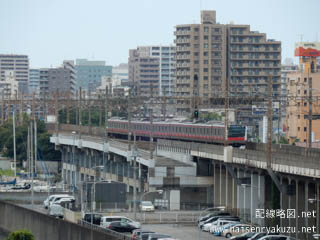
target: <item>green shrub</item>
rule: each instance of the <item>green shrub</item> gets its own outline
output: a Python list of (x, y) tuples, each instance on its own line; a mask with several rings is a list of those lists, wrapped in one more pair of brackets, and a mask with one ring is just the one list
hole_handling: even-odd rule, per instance
[(22, 230), (18, 230), (14, 232), (12, 232), (10, 233), (8, 238), (5, 239), (7, 240), (35, 240), (34, 236), (33, 235), (29, 230), (23, 229)]

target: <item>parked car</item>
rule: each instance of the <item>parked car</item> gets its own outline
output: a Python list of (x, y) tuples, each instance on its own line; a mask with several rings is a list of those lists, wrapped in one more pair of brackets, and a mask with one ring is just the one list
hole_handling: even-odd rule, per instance
[(215, 229), (211, 229), (210, 227), (210, 233), (213, 234), (217, 236), (221, 236), (222, 232), (227, 229), (228, 229), (233, 226), (239, 224), (239, 222), (231, 222), (233, 223), (229, 223), (221, 226)]
[(101, 219), (100, 226), (106, 228), (113, 222), (117, 222), (118, 221), (122, 222), (129, 223), (137, 228), (137, 229), (141, 227), (141, 225), (140, 223), (133, 220), (124, 216), (102, 216)]
[(50, 195), (45, 201), (44, 199), (43, 205), (45, 209), (47, 209), (49, 205), (49, 201), (50, 202), (57, 197), (68, 197), (71, 195), (65, 194), (57, 194), (53, 195)]
[(148, 240), (150, 235), (155, 233), (142, 233), (139, 240)]
[(199, 223), (199, 226), (201, 230), (205, 224), (214, 222), (220, 219), (228, 220), (233, 221), (240, 221), (240, 218), (239, 217), (229, 216), (216, 216), (212, 217), (208, 219), (205, 221)]
[(72, 196), (68, 196), (68, 197), (57, 198), (53, 201), (50, 203), (50, 207), (52, 204), (57, 204), (59, 205), (63, 202), (74, 202), (75, 200), (76, 199)]
[(142, 201), (140, 204), (140, 210), (146, 212), (151, 212), (155, 211), (155, 208), (151, 201)]
[(57, 204), (51, 204), (49, 210), (49, 215), (52, 216), (59, 218), (64, 218), (64, 214), (63, 207), (61, 205)]
[(215, 211), (217, 212), (212, 212), (198, 219), (198, 223), (201, 222), (205, 221), (210, 218), (216, 216), (231, 216), (231, 214), (227, 212), (223, 212), (217, 211), (219, 212)]
[(171, 236), (165, 234), (157, 233), (152, 233), (154, 234), (150, 234), (147, 240), (157, 240), (165, 238), (171, 238)]
[(91, 222), (96, 225), (100, 225), (101, 220), (102, 216), (101, 214), (93, 213), (85, 213), (83, 220), (89, 223), (91, 223)]
[(241, 222), (237, 221), (233, 221), (224, 219), (218, 219), (217, 221), (210, 223), (205, 224), (203, 227), (203, 231), (209, 231), (211, 234), (214, 230), (214, 232), (224, 225), (231, 223), (235, 223), (239, 224)]
[(260, 240), (298, 240), (295, 238), (283, 235), (267, 235), (269, 236), (265, 236), (261, 238), (258, 239)]
[(134, 226), (129, 223), (125, 222), (117, 221), (118, 222), (113, 222), (109, 224), (108, 229), (110, 229), (117, 232), (129, 232), (131, 233), (136, 229), (138, 228)]
[(251, 227), (250, 225), (246, 224), (238, 224), (234, 226), (233, 226), (230, 228), (223, 231), (221, 235), (227, 238), (231, 238), (233, 236), (237, 236), (249, 231)]
[(250, 237), (253, 237), (258, 234), (254, 232), (247, 232), (245, 233), (244, 233), (240, 235), (231, 237), (230, 239), (243, 240), (247, 240), (252, 238)]
[(132, 240), (140, 240), (142, 239), (141, 235), (142, 237), (142, 234), (148, 233), (152, 234), (150, 233), (154, 233), (153, 231), (138, 229), (137, 229), (133, 231), (132, 236)]
[(256, 233), (252, 236), (249, 238), (247, 239), (250, 240), (257, 240), (265, 236), (272, 235), (280, 235), (277, 233), (271, 233), (263, 232), (259, 232), (257, 233)]

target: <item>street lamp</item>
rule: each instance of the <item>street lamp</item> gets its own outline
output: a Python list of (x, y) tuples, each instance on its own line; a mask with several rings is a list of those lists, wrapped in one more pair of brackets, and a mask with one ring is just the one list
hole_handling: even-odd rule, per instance
[[(73, 140), (72, 151), (72, 165), (74, 169), (75, 166), (74, 156), (75, 152), (75, 136), (76, 132), (74, 131), (72, 131)], [(72, 188), (73, 196), (75, 196), (75, 192), (76, 178), (76, 168), (74, 171), (74, 177), (72, 179)]]
[[(157, 190), (149, 192), (145, 192), (140, 198), (140, 205), (142, 201), (143, 201), (144, 197), (148, 195), (149, 194), (153, 193), (157, 193), (161, 195), (163, 192), (163, 190), (162, 189), (158, 190)], [(142, 220), (142, 210), (141, 212), (141, 216), (140, 221)]]

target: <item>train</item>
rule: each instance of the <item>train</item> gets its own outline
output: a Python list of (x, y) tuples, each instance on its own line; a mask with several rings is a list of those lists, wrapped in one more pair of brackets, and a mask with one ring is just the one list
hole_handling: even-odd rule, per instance
[[(202, 123), (192, 123), (170, 122), (163, 121), (150, 123), (150, 121), (131, 121), (130, 128), (131, 133), (135, 132), (136, 136), (141, 139), (149, 139), (151, 130), (153, 139), (169, 139), (189, 141), (213, 143), (221, 144), (225, 142), (225, 127), (223, 123), (214, 124)], [(112, 120), (108, 120), (108, 135), (118, 138), (124, 137), (128, 135), (128, 120), (110, 119)], [(238, 125), (230, 125), (228, 128), (228, 144), (245, 144), (246, 140), (246, 127)]]

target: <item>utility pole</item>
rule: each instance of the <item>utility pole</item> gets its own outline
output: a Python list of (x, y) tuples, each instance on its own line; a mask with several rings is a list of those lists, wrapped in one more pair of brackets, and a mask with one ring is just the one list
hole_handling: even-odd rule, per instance
[(56, 130), (56, 135), (58, 138), (58, 124), (59, 118), (58, 114), (59, 116), (58, 107), (58, 89), (56, 90), (55, 99), (55, 108), (56, 122), (55, 126)]
[(16, 164), (17, 166), (16, 161), (16, 139), (15, 124), (15, 109), (13, 109), (13, 138), (14, 154), (14, 176), (16, 179)]
[(227, 75), (225, 85), (225, 97), (224, 101), (225, 103), (224, 105), (225, 119), (224, 123), (225, 127), (225, 133), (224, 142), (224, 146), (227, 146), (228, 144), (228, 130), (229, 120), (228, 122), (229, 114), (229, 82), (229, 78)]
[(5, 113), (4, 106), (5, 108), (4, 97), (4, 89), (2, 89), (2, 99), (1, 104), (2, 102), (1, 113), (1, 124), (3, 125), (5, 120), (5, 116), (4, 118)]
[(109, 110), (108, 105), (108, 86), (106, 86), (105, 91), (105, 142), (108, 142), (108, 108)]
[(88, 120), (89, 134), (91, 134), (91, 91), (89, 87), (88, 94)]
[(312, 148), (312, 110), (313, 112), (312, 107), (312, 103), (313, 105), (312, 98), (312, 79), (309, 75), (310, 71), (310, 67), (308, 70), (308, 74), (309, 90), (309, 126), (308, 133), (309, 131), (308, 142), (308, 147), (311, 148)]
[(29, 177), (30, 180), (31, 176), (31, 168), (30, 153), (30, 125), (28, 128), (27, 144), (27, 161), (26, 165)]
[(149, 135), (150, 141), (149, 147), (150, 153), (150, 159), (153, 159), (153, 86), (151, 82), (150, 83), (150, 95), (151, 107), (149, 113), (150, 111), (149, 115), (150, 119), (150, 137)]
[(35, 117), (34, 120), (34, 172), (37, 172), (36, 161), (37, 163), (37, 122)]
[(82, 121), (82, 117), (81, 110), (82, 112), (81, 106), (82, 108), (81, 104), (82, 106), (82, 89), (80, 86), (79, 93), (79, 112), (78, 117), (79, 115), (79, 139), (81, 139)]
[(66, 123), (69, 124), (70, 124), (70, 92), (68, 92), (67, 95), (67, 111), (66, 116), (67, 114), (66, 118), (67, 116)]
[(33, 123), (31, 120), (30, 125), (31, 123), (30, 130), (30, 153), (31, 157), (30, 155), (31, 163), (31, 198), (32, 210), (34, 207), (34, 186), (33, 182), (34, 178), (34, 169), (33, 152)]
[(271, 168), (271, 159), (272, 141), (272, 78), (270, 75), (268, 78), (268, 98), (267, 117), (267, 146), (266, 144), (267, 150), (267, 168)]

